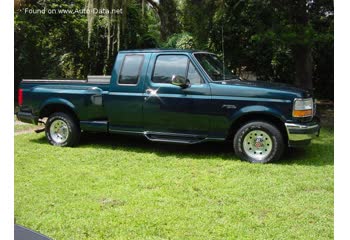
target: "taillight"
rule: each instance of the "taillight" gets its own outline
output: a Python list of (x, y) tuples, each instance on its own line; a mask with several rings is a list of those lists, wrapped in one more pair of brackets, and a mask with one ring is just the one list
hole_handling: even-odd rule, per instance
[(19, 106), (22, 106), (23, 102), (23, 89), (18, 89), (18, 102)]

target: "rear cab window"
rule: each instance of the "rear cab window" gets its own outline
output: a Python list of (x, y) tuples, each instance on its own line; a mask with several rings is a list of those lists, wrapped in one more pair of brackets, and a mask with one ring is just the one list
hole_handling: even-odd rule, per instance
[(142, 55), (138, 55), (134, 54), (136, 55), (126, 55), (124, 58), (122, 66), (120, 72), (118, 80), (118, 85), (137, 85), (139, 81), (140, 73), (143, 64), (144, 56)]

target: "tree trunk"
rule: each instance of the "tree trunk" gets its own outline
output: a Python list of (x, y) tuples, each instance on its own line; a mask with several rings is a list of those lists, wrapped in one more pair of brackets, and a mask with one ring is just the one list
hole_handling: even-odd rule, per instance
[(178, 24), (176, 4), (174, 0), (159, 0), (158, 3), (154, 0), (147, 0), (147, 2), (151, 5), (153, 9), (155, 9), (159, 17), (160, 23), (160, 36), (162, 41), (166, 41), (168, 37), (175, 33), (179, 32), (179, 24)]
[(169, 35), (167, 27), (168, 24), (167, 17), (164, 13), (163, 11), (159, 11), (160, 25), (160, 37), (162, 41), (166, 41), (166, 40)]
[(295, 84), (302, 88), (307, 89), (312, 89), (313, 87), (312, 81), (313, 65), (313, 61), (311, 48), (312, 44), (311, 41), (307, 35), (307, 30), (309, 23), (309, 19), (307, 5), (307, 0), (296, 0), (294, 3), (294, 7), (290, 10), (294, 20), (293, 24), (294, 24), (298, 27), (296, 32), (299, 37), (298, 41), (292, 47), (292, 51), (294, 56), (295, 64), (295, 73), (296, 71), (295, 80)]
[(300, 87), (306, 89), (312, 89), (313, 87), (312, 79), (313, 65), (313, 60), (311, 52), (311, 47), (306, 45), (298, 45), (293, 47), (293, 52), (295, 63), (295, 73), (296, 71), (295, 80), (295, 84)]

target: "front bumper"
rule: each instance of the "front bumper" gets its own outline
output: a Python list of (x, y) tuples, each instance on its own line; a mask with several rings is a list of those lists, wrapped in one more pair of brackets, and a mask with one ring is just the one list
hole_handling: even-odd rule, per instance
[(33, 124), (37, 125), (38, 123), (38, 117), (34, 115), (30, 112), (23, 112), (21, 111), (16, 113), (17, 117), (18, 120), (22, 122)]
[(312, 138), (319, 136), (320, 129), (320, 125), (319, 120), (315, 118), (312, 122), (306, 123), (285, 123), (286, 128), (288, 136), (288, 145), (291, 147), (297, 147), (304, 146), (310, 143)]

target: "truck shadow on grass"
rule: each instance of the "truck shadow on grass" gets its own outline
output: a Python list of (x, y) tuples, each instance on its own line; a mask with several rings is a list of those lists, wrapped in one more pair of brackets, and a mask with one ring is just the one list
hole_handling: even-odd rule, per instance
[[(75, 148), (120, 149), (126, 151), (141, 153), (154, 153), (161, 157), (171, 156), (175, 156), (180, 159), (189, 158), (200, 160), (209, 160), (213, 158), (221, 158), (222, 160), (233, 161), (242, 161), (235, 155), (230, 142), (208, 142), (190, 145), (153, 142), (149, 141), (143, 137), (137, 136), (115, 135), (95, 133), (83, 133), (81, 137), (80, 144)], [(291, 164), (302, 165), (311, 165), (315, 166), (334, 165), (333, 150), (333, 142), (330, 143), (326, 141), (321, 143), (318, 141), (305, 148), (291, 149), (286, 150), (280, 161), (271, 164), (293, 165)], [(49, 144), (44, 136), (38, 139), (32, 139), (31, 141), (37, 144)]]

